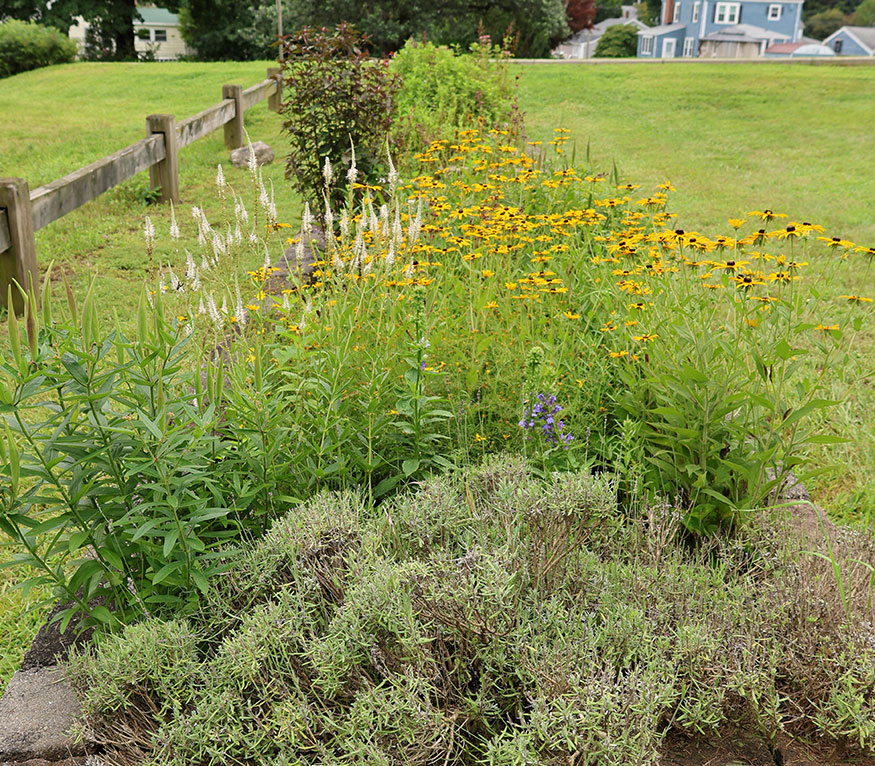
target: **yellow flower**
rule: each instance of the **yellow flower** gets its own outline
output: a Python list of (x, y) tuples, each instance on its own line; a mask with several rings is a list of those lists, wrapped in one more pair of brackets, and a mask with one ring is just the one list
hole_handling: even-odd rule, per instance
[(504, 286), (507, 290), (514, 290), (518, 287), (517, 283), (513, 282), (506, 282), (505, 281)]
[(484, 442), (488, 440), (488, 439), (480, 434), (481, 433), (476, 433), (475, 436), (475, 442)]
[(648, 342), (657, 339), (660, 335), (653, 333), (647, 333), (637, 336), (633, 336), (633, 340), (641, 342)]
[(613, 331), (617, 329), (617, 325), (612, 322), (607, 322), (600, 328), (600, 331), (605, 332), (609, 332)]
[(620, 358), (628, 355), (628, 351), (626, 350), (621, 350), (623, 351), (615, 352), (609, 352), (609, 356), (613, 358)]
[(490, 309), (494, 308), (498, 308), (498, 305), (496, 301), (491, 301), (486, 304), (485, 308)]
[(495, 272), (492, 271), (488, 269), (485, 269), (481, 271), (482, 276), (487, 278), (490, 277), (494, 276)]
[(839, 331), (839, 325), (833, 325), (827, 326), (822, 324), (817, 326), (813, 329), (816, 331), (825, 331), (823, 332), (832, 331)]
[(848, 302), (861, 303), (868, 302), (872, 302), (873, 299), (855, 295), (841, 295), (838, 297), (848, 300)]
[(674, 191), (677, 189), (668, 181), (658, 185), (657, 188), (664, 191)]
[(746, 219), (729, 219), (728, 222), (731, 227), (735, 229), (739, 229), (746, 223)]
[(786, 214), (778, 213), (774, 213), (771, 209), (767, 209), (762, 211), (752, 211), (747, 214), (750, 216), (755, 216), (761, 218), (761, 220), (768, 221), (778, 218), (787, 218)]
[(581, 314), (573, 313), (570, 310), (566, 310), (563, 314), (566, 318), (574, 320), (575, 319), (579, 319)]

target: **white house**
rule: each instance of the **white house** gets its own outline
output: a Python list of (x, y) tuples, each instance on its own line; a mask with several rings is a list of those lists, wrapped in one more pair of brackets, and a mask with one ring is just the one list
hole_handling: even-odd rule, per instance
[(592, 57), (596, 49), (599, 39), (606, 29), (612, 26), (620, 24), (633, 24), (638, 30), (647, 29), (646, 25), (637, 19), (637, 11), (634, 5), (622, 5), (622, 18), (606, 19), (596, 24), (590, 29), (581, 30), (554, 49), (552, 53), (555, 58), (570, 59), (583, 59)]
[[(154, 56), (156, 61), (170, 61), (189, 54), (190, 50), (181, 35), (177, 15), (163, 8), (138, 6), (138, 11), (143, 21), (134, 19), (135, 48), (140, 57)], [(80, 51), (84, 50), (86, 33), (89, 25), (82, 17), (78, 17), (75, 24), (69, 29), (69, 36), (78, 43)]]

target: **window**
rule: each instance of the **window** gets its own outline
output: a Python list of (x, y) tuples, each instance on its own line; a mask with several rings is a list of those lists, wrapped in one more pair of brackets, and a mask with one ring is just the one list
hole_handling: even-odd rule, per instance
[(653, 44), (654, 40), (653, 36), (642, 36), (641, 45), (641, 55), (653, 55)]
[(696, 41), (694, 37), (686, 37), (684, 40), (682, 56), (685, 57), (694, 57), (695, 43)]
[(695, 2), (693, 6), (692, 17), (692, 23), (698, 23), (699, 19), (700, 10), (701, 2)]
[(836, 39), (834, 42), (834, 50), (836, 54), (840, 54), (842, 49), (842, 43), (843, 43), (842, 39)]
[(151, 39), (150, 34), (150, 30), (145, 28), (141, 28), (136, 31), (136, 35), (139, 40), (147, 41)]
[(154, 32), (154, 40), (157, 42), (167, 42), (167, 31), (163, 29), (155, 29)]
[(720, 24), (737, 24), (739, 19), (740, 3), (718, 2), (715, 8), (715, 23)]
[(778, 4), (769, 5), (768, 12), (768, 20), (780, 20), (782, 13), (782, 6)]
[(681, 3), (677, 2), (674, 7), (673, 16), (673, 20), (672, 18), (673, 23), (677, 23), (680, 19), (681, 9)]

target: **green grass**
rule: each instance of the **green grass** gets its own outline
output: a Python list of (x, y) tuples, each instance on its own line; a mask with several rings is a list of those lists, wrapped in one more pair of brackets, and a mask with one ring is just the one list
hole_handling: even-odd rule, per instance
[[(146, 136), (145, 117), (153, 113), (174, 113), (178, 122), (222, 100), (220, 87), (227, 83), (243, 84), (244, 89), (264, 79), (271, 62), (221, 63), (126, 63), (118, 64), (80, 63), (32, 71), (0, 82), (0, 177), (24, 177), (32, 189), (63, 176)], [(147, 204), (148, 173), (143, 173), (36, 233), (38, 259), (42, 268), (52, 261), (81, 289), (95, 273), (101, 276), (94, 288), (103, 319), (110, 319), (115, 308), (125, 321), (146, 277), (156, 272), (159, 262), (172, 253), (159, 250), (151, 262), (146, 257), (142, 232), (146, 214), (154, 220), (159, 239), (165, 241), (170, 208)], [(214, 184), (216, 165), (223, 164), (228, 181), (246, 193), (249, 181), (247, 171), (231, 168), (221, 129), (181, 150), (179, 159), (180, 187), (179, 219), (188, 218), (191, 205), (202, 205), (211, 216), (218, 210)], [(284, 146), (279, 115), (268, 110), (266, 100), (246, 112), (245, 125), (252, 141), (262, 140), (274, 147), (278, 160), (263, 169), (265, 182), (273, 181), (280, 220), (294, 221), (300, 217), (299, 199), (284, 180)], [(58, 108), (50, 111), (46, 104), (57, 104)]]
[(649, 187), (669, 179), (678, 190), (673, 200), (679, 224), (686, 229), (725, 230), (727, 218), (765, 207), (789, 214), (791, 218), (820, 223), (833, 232), (868, 245), (875, 243), (875, 218), (872, 214), (875, 184), (872, 166), (875, 144), (872, 122), (875, 112), (875, 67), (820, 67), (773, 65), (601, 65), (519, 65), (521, 104), (530, 136), (547, 140), (555, 127), (567, 127), (576, 138), (578, 156), (590, 141), (592, 157), (609, 168), (614, 160), (625, 178)]

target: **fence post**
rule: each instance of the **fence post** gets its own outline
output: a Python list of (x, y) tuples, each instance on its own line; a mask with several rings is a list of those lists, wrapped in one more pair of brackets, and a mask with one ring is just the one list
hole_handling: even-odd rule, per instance
[(224, 125), (224, 135), (225, 145), (227, 149), (235, 149), (243, 146), (244, 142), (244, 125), (243, 118), (244, 110), (242, 96), (242, 86), (238, 85), (223, 85), (222, 90), (222, 95), (223, 99), (231, 99), (235, 101), (235, 117)]
[(159, 114), (154, 114), (146, 117), (147, 129), (147, 135), (162, 134), (164, 138), (165, 152), (165, 159), (149, 167), (150, 189), (160, 188), (159, 201), (164, 202), (171, 201), (179, 203), (178, 154), (178, 145), (175, 119), (175, 115)]
[(267, 68), (267, 78), (276, 80), (277, 86), (276, 91), (268, 97), (268, 108), (273, 111), (280, 112), (282, 100), (283, 79), (281, 73), (281, 68)]
[[(5, 208), (9, 230), (10, 248), (0, 254), (0, 305), (8, 308), (7, 303), (8, 286), (15, 280), (23, 289), (27, 289), (29, 274), (33, 279), (35, 287), (39, 285), (31, 203), (27, 181), (20, 178), (2, 178), (0, 182), (0, 209)], [(13, 308), (18, 315), (24, 310), (24, 299), (18, 290), (13, 287), (12, 296)]]

